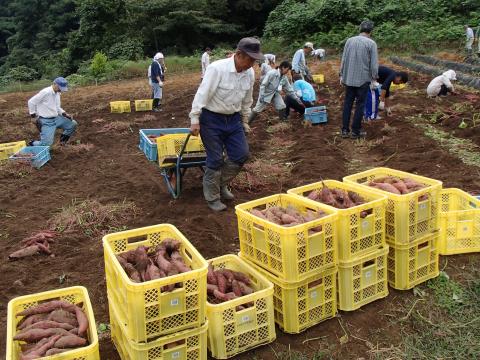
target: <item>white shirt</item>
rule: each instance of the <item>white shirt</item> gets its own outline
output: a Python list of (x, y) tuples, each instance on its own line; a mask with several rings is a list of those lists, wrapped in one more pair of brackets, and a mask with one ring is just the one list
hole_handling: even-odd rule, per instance
[(438, 76), (431, 81), (427, 88), (427, 92), (428, 96), (437, 96), (441, 90), (441, 86), (444, 85), (449, 89), (454, 92), (454, 87), (452, 83), (451, 84), (451, 80), (456, 80), (456, 74), (453, 70), (449, 70), (445, 72), (442, 75)]
[(254, 70), (251, 68), (245, 71), (237, 72), (234, 61), (234, 55), (232, 57), (215, 61), (207, 67), (206, 71), (201, 84), (196, 93), (189, 116), (191, 120), (191, 124), (198, 124), (200, 114), (203, 108), (221, 114), (230, 115), (236, 112), (240, 112), (244, 120), (250, 115), (250, 108), (253, 102), (253, 87), (255, 80)]
[(30, 114), (36, 114), (41, 117), (45, 118), (49, 118), (56, 117), (63, 114), (65, 111), (61, 107), (60, 92), (54, 92), (52, 85), (43, 89), (37, 94), (28, 100), (28, 106)]
[(202, 54), (201, 60), (202, 70), (202, 78), (205, 74), (206, 69), (210, 63), (210, 57), (207, 51)]
[(472, 29), (473, 28), (468, 27), (466, 30), (466, 35), (467, 39), (473, 39), (474, 37), (474, 33)]
[(323, 49), (317, 49), (311, 52), (311, 54), (312, 56), (323, 57), (325, 56), (325, 50)]
[(306, 73), (305, 68), (306, 70), (306, 65), (305, 54), (303, 49), (300, 49), (295, 52), (292, 62), (292, 70), (293, 70), (298, 73), (305, 75)]

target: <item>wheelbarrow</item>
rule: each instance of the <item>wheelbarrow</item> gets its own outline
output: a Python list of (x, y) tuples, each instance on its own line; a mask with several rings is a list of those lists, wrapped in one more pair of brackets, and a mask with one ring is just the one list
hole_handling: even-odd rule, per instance
[[(203, 146), (199, 137), (195, 137), (188, 133), (182, 143), (185, 133), (180, 134), (175, 134), (162, 136), (157, 139), (157, 143), (159, 159), (159, 165), (161, 169), (161, 174), (165, 181), (168, 190), (174, 199), (177, 199), (181, 194), (183, 182), (183, 178), (189, 168), (198, 168), (203, 172), (206, 165), (206, 155)], [(172, 151), (172, 144), (177, 150)], [(188, 129), (181, 129), (184, 131)]]

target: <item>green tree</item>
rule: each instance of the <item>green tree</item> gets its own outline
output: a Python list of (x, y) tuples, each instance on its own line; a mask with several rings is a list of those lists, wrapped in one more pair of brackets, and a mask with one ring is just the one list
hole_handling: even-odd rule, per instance
[(108, 59), (106, 55), (104, 53), (100, 52), (96, 52), (91, 62), (89, 69), (91, 73), (91, 74), (94, 78), (97, 86), (98, 82), (98, 81), (101, 77), (101, 76), (106, 74), (107, 70), (108, 63)]

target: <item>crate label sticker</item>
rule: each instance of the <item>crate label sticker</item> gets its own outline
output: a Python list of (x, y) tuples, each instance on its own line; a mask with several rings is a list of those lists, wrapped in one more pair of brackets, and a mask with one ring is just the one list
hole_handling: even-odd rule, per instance
[(367, 279), (371, 277), (372, 275), (372, 270), (368, 270), (370, 271), (365, 272), (365, 278), (367, 278)]
[(425, 203), (421, 204), (419, 204), (419, 209), (421, 210), (425, 210), (427, 208), (427, 204)]
[(172, 354), (172, 359), (176, 359), (180, 358), (180, 353), (181, 352), (177, 351), (173, 353)]
[(312, 291), (310, 296), (313, 300), (314, 299), (318, 296), (317, 291)]
[(368, 220), (364, 220), (363, 222), (362, 220), (362, 227), (365, 228), (369, 226), (369, 221)]
[(250, 321), (250, 317), (246, 315), (244, 316), (242, 316), (241, 321), (241, 323), (245, 323)]
[(178, 306), (180, 302), (178, 298), (174, 298), (176, 299), (173, 299), (170, 301), (170, 305), (173, 306)]

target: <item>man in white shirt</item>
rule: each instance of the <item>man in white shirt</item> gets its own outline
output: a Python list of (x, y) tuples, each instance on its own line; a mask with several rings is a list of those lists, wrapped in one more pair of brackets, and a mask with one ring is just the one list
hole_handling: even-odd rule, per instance
[(271, 54), (264, 54), (265, 61), (260, 65), (260, 85), (263, 81), (263, 80), (268, 72), (274, 68), (275, 68), (275, 63), (276, 59), (275, 55)]
[(203, 79), (206, 69), (210, 63), (210, 59), (211, 49), (208, 47), (207, 47), (202, 55), (201, 59), (202, 71), (202, 79)]
[(28, 100), (29, 113), (35, 124), (40, 130), (40, 140), (36, 141), (29, 141), (28, 146), (49, 146), (53, 144), (56, 129), (59, 128), (63, 129), (63, 133), (60, 138), (61, 145), (65, 145), (76, 130), (78, 123), (68, 114), (61, 108), (60, 93), (68, 90), (68, 84), (66, 79), (62, 77), (57, 77), (51, 86), (43, 89), (37, 94)]
[(465, 28), (466, 36), (466, 50), (468, 55), (471, 55), (472, 53), (472, 48), (474, 41), (474, 34), (473, 30), (469, 25), (465, 25), (464, 28)]
[(448, 93), (456, 94), (455, 89), (451, 81), (456, 81), (456, 74), (454, 70), (448, 70), (441, 75), (434, 78), (429, 84), (427, 88), (427, 95), (430, 97), (434, 97), (439, 96), (443, 97), (448, 95)]
[(304, 80), (307, 75), (308, 75), (309, 71), (309, 70), (306, 63), (306, 55), (310, 54), (314, 49), (313, 45), (314, 44), (310, 42), (306, 42), (304, 45), (303, 49), (300, 49), (295, 52), (292, 62), (292, 73), (296, 73), (300, 75)]
[[(249, 149), (245, 134), (249, 131), (248, 120), (251, 111), (253, 87), (256, 78), (252, 67), (256, 60), (263, 59), (259, 40), (255, 38), (244, 38), (239, 41), (234, 56), (216, 61), (209, 65), (195, 96), (189, 116), (191, 121), (191, 133), (196, 136), (200, 133), (206, 152), (206, 169), (203, 181), (203, 192), (208, 205), (213, 211), (221, 211), (226, 209), (226, 205), (220, 199), (230, 200), (234, 197), (227, 186), (234, 177), (238, 174), (249, 155)], [(228, 159), (224, 162), (224, 151), (225, 151)]]
[(312, 51), (311, 56), (313, 56), (314, 59), (318, 59), (320, 60), (324, 59), (325, 55), (325, 50), (320, 48)]

